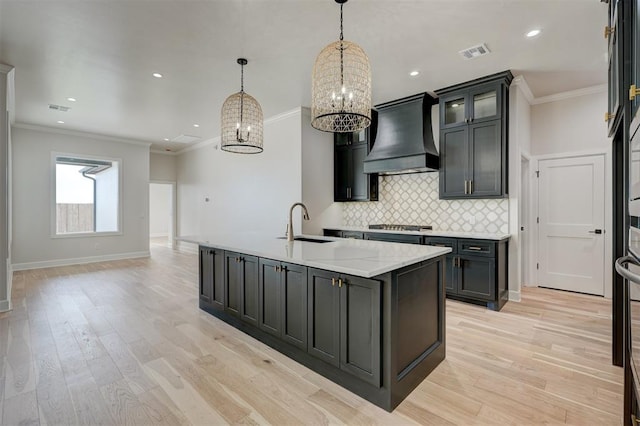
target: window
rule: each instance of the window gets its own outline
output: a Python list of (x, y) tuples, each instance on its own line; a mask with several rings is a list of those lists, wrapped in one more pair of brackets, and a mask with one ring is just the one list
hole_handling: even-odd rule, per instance
[(119, 201), (120, 161), (111, 159), (103, 159), (82, 157), (70, 155), (55, 155), (55, 194), (54, 223), (55, 235), (74, 235), (100, 233), (112, 233), (119, 232)]

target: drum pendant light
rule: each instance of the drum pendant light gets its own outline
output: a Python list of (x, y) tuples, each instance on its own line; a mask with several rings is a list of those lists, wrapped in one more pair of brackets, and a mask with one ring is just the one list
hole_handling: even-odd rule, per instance
[(240, 92), (230, 95), (225, 101), (222, 107), (221, 116), (222, 129), (221, 132), (221, 149), (229, 152), (247, 154), (255, 154), (263, 151), (263, 115), (261, 107), (255, 98), (244, 92), (244, 66), (249, 62), (244, 58), (238, 58), (237, 63), (241, 65), (241, 88)]
[(343, 6), (348, 0), (335, 0), (340, 6), (340, 35), (339, 40), (326, 46), (317, 57), (314, 65), (312, 77), (312, 127), (322, 131), (341, 133), (357, 132), (369, 126), (371, 122), (371, 71), (368, 57), (364, 51), (359, 45), (343, 39)]

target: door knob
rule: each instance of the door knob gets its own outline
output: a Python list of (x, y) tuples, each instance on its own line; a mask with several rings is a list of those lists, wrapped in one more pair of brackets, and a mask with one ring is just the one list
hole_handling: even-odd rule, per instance
[(596, 230), (588, 231), (588, 233), (597, 234), (602, 234), (603, 232), (603, 230), (601, 229), (594, 229)]

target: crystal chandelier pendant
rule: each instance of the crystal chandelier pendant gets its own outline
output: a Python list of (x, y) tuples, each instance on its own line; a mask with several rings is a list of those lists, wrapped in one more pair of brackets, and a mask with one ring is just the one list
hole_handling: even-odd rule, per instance
[(221, 132), (221, 149), (230, 152), (248, 154), (253, 154), (263, 152), (263, 114), (260, 104), (251, 96), (244, 91), (243, 70), (248, 61), (244, 58), (240, 58), (236, 61), (241, 65), (241, 88), (240, 92), (230, 95), (225, 101), (222, 107), (221, 116), (222, 129)]
[(343, 39), (343, 20), (342, 13), (343, 5), (348, 0), (335, 0), (340, 6), (340, 36), (339, 40), (326, 46), (317, 57), (314, 65), (312, 77), (312, 127), (322, 131), (341, 133), (357, 132), (371, 125), (371, 71), (368, 57), (360, 45)]

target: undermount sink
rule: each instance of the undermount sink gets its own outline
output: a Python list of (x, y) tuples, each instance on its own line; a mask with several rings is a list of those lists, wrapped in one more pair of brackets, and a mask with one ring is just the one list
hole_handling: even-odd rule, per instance
[[(331, 240), (317, 239), (305, 237), (299, 237), (301, 236), (297, 237), (294, 237), (294, 241), (300, 241), (318, 243), (326, 243), (331, 242)], [(277, 237), (280, 239), (285, 239), (288, 237)]]

